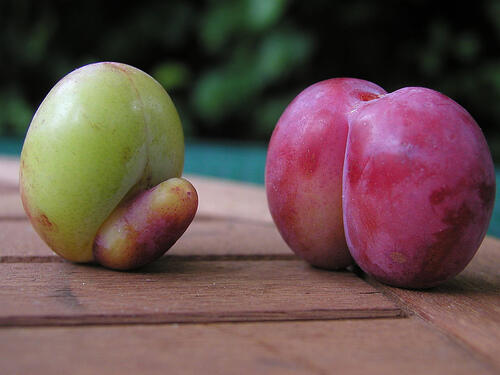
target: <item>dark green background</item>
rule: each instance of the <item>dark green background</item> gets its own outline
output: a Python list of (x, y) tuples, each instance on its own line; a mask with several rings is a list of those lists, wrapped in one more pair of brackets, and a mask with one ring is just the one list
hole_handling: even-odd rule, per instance
[(495, 160), (499, 161), (500, 79), (500, 0), (454, 1), (432, 1), (310, 0), (306, 1), (274, 0), (153, 1), (144, 0), (125, 6), (123, 2), (90, 0), (78, 2), (58, 0), (53, 1), (1, 0), (0, 8), (0, 136), (23, 136), (36, 108), (52, 86), (69, 71), (88, 63), (106, 60), (131, 64), (153, 75), (169, 92), (180, 112), (188, 137), (253, 141), (266, 143), (279, 116), (289, 101), (308, 85), (323, 79), (348, 76), (370, 80), (391, 91), (407, 86), (423, 86), (439, 90), (462, 104), (480, 124), (492, 149)]

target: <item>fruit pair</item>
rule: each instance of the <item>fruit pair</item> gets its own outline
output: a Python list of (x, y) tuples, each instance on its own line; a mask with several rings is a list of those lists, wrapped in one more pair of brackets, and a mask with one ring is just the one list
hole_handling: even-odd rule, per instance
[[(290, 104), (281, 117), (271, 139), (266, 164), (266, 187), (270, 211), (283, 238), (296, 253), (313, 265), (333, 269), (347, 267), (355, 260), (362, 269), (384, 282), (402, 287), (428, 287), (439, 283), (461, 271), (471, 259), (484, 237), (492, 211), (495, 192), (495, 173), (488, 147), (478, 126), (464, 109), (442, 94), (424, 88), (405, 88), (389, 94), (373, 83), (355, 79), (333, 79), (318, 83), (306, 89)], [(157, 259), (184, 233), (196, 213), (198, 200), (195, 188), (181, 177), (184, 155), (184, 142), (181, 124), (173, 103), (162, 87), (144, 72), (127, 65), (109, 62), (88, 65), (67, 75), (49, 93), (33, 118), (21, 155), (20, 188), (24, 208), (36, 231), (53, 250), (66, 259), (77, 262), (95, 261), (110, 268), (130, 270)]]

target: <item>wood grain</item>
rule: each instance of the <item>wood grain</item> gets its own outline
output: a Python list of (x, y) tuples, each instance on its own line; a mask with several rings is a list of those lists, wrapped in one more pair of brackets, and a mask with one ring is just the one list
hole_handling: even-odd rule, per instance
[[(215, 255), (226, 256), (259, 255), (279, 255), (294, 256), (291, 251), (283, 240), (274, 226), (255, 222), (247, 222), (213, 219), (195, 219), (185, 233), (167, 253), (167, 257), (171, 255), (202, 256), (211, 256)], [(40, 238), (27, 220), (0, 220), (0, 262), (28, 261), (45, 257), (54, 257), (55, 255)]]
[(185, 176), (192, 182), (199, 194), (199, 204), (198, 215), (203, 216), (236, 220), (242, 220), (262, 222), (273, 224), (268, 208), (266, 195), (263, 186), (203, 177), (199, 176)]
[(401, 312), (397, 306), (370, 285), (349, 272), (331, 272), (315, 269), (298, 260), (208, 261), (168, 257), (136, 272), (115, 272), (99, 267), (75, 265), (68, 263), (0, 263), (0, 325), (45, 325), (178, 322), (253, 321), (270, 320), (358, 318), (400, 316)]
[(410, 311), (415, 313), (423, 319), (452, 337), (480, 353), (500, 370), (500, 241), (491, 237), (487, 237), (476, 255), (465, 270), (455, 278), (438, 287), (424, 291), (415, 291), (389, 287), (379, 284), (372, 280), (373, 284), (398, 299), (400, 304)]
[(26, 215), (22, 206), (21, 200), (16, 186), (15, 188), (11, 188), (6, 191), (0, 191), (0, 220), (7, 219), (27, 219)]
[(0, 193), (9, 192), (17, 190), (18, 186), (19, 176), (19, 158), (1, 156), (0, 159)]
[(0, 220), (0, 262), (4, 262), (9, 258), (13, 258), (42, 256), (54, 256), (54, 254), (46, 244), (41, 239), (35, 231), (28, 220)]
[(2, 374), (75, 374), (244, 374), (413, 374), (438, 375), (447, 374), (464, 375), (491, 374), (495, 373), (471, 354), (441, 334), (415, 319), (378, 319), (374, 320), (349, 320), (310, 322), (283, 322), (265, 323), (162, 325), (64, 327), (52, 328), (0, 328), (0, 367)]

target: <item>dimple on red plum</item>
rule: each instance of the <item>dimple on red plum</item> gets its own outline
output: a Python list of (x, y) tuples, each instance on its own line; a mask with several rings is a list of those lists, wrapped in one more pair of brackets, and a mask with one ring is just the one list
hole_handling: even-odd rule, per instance
[[(271, 139), (266, 167), (266, 185), (270, 211), (283, 238), (297, 254), (313, 265), (334, 269), (349, 265), (349, 254), (364, 271), (382, 282), (399, 287), (424, 288), (439, 284), (459, 273), (471, 260), (484, 238), (492, 212), (495, 194), (495, 178), (494, 167), (487, 144), (479, 127), (467, 111), (448, 97), (433, 90), (415, 87), (405, 88), (388, 94), (376, 85), (361, 80), (345, 78), (324, 81), (309, 87), (292, 102), (281, 117)], [(314, 169), (303, 168), (303, 160), (317, 160)]]

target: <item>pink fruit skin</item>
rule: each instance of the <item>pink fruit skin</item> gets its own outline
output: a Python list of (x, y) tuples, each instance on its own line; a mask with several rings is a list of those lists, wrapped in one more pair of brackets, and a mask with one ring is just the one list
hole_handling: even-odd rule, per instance
[(492, 212), (495, 194), (495, 172), (488, 146), (480, 129), (468, 112), (449, 98), (433, 90), (421, 88), (405, 88), (363, 104), (351, 113), (344, 171), (343, 207), (347, 244), (356, 263), (366, 272), (382, 282), (399, 287), (424, 288), (439, 284), (463, 270), (477, 250), (486, 232)]
[(320, 82), (307, 88), (294, 99), (283, 113), (272, 135), (268, 149), (265, 177), (269, 209), (276, 225), (284, 240), (296, 254), (314, 266), (332, 269), (341, 269), (353, 263), (348, 250), (344, 234), (342, 212), (342, 173), (348, 129), (347, 114), (363, 102), (385, 94), (383, 89), (372, 83), (363, 80), (347, 78), (338, 78)]

